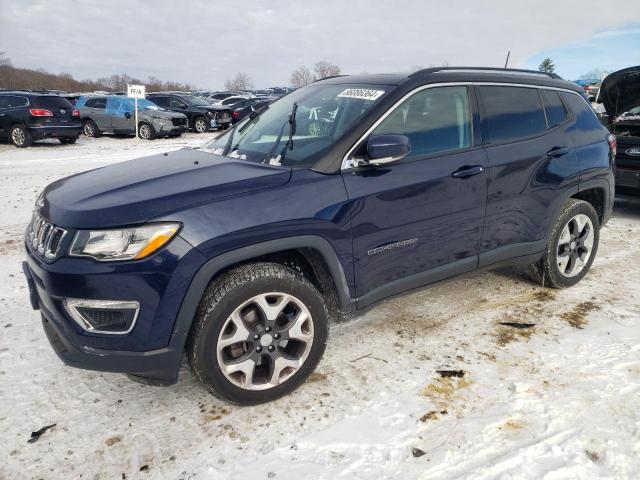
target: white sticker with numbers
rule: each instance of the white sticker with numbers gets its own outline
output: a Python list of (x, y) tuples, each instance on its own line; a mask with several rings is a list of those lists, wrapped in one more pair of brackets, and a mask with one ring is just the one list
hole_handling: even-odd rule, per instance
[(364, 89), (356, 88), (351, 88), (345, 90), (336, 96), (339, 98), (350, 98), (366, 100), (374, 101), (375, 100), (385, 93), (383, 90)]

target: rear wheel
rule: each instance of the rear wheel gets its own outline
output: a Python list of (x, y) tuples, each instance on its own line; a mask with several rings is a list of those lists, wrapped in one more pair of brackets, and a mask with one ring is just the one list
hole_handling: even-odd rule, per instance
[(303, 383), (319, 362), (324, 351), (328, 333), (328, 314), (322, 297), (315, 287), (298, 272), (278, 264), (268, 263), (254, 263), (238, 267), (226, 273), (210, 285), (200, 305), (187, 345), (187, 356), (196, 376), (213, 394), (234, 403), (247, 405), (268, 402), (289, 393)]
[(148, 140), (153, 140), (156, 136), (155, 130), (151, 124), (147, 122), (141, 122), (138, 130), (138, 134), (141, 139)]
[(83, 132), (85, 136), (97, 138), (100, 134), (100, 132), (95, 122), (91, 120), (86, 120), (83, 125)]
[(10, 134), (9, 136), (12, 144), (19, 148), (24, 148), (29, 146), (32, 144), (32, 140), (31, 135), (27, 128), (21, 125), (14, 125), (10, 130)]
[(197, 133), (204, 133), (208, 131), (209, 130), (209, 126), (207, 120), (203, 117), (196, 117), (194, 121), (194, 131)]
[(593, 262), (598, 249), (600, 228), (598, 216), (592, 205), (585, 201), (571, 198), (564, 206), (558, 217), (542, 259), (532, 266), (534, 278), (553, 288), (565, 288), (577, 284), (588, 272)]

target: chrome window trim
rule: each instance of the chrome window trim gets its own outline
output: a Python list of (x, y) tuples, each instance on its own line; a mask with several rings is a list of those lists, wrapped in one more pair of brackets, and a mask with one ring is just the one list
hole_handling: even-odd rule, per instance
[[(104, 300), (75, 299), (70, 298), (64, 300), (63, 304), (65, 309), (76, 323), (85, 331), (90, 333), (112, 335), (124, 335), (130, 333), (136, 325), (140, 309), (140, 303), (136, 301)], [(83, 308), (116, 309), (135, 309), (134, 317), (130, 326), (127, 330), (115, 331), (110, 331), (95, 329), (85, 320), (76, 307)]]
[(341, 171), (353, 169), (358, 167), (357, 160), (350, 158), (354, 151), (361, 143), (366, 138), (392, 113), (406, 100), (410, 97), (419, 92), (427, 89), (448, 86), (496, 86), (519, 87), (539, 89), (545, 89), (565, 92), (575, 94), (585, 102), (591, 108), (585, 98), (577, 92), (567, 88), (544, 86), (542, 85), (499, 82), (485, 82), (472, 81), (468, 82), (442, 82), (423, 85), (412, 90), (402, 97), (395, 103), (382, 115), (374, 123), (354, 144), (343, 157), (341, 165)]

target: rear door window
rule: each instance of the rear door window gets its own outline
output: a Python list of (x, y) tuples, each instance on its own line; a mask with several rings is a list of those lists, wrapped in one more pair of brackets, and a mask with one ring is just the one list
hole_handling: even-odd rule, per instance
[(101, 109), (105, 109), (106, 107), (106, 98), (91, 98), (86, 101), (85, 106), (91, 108)]
[(536, 135), (542, 133), (547, 129), (547, 125), (539, 92), (537, 88), (497, 86), (480, 86), (479, 88), (489, 129), (490, 142), (495, 144), (512, 141)]
[(557, 91), (542, 89), (541, 93), (543, 100), (549, 128), (553, 128), (562, 123), (567, 119), (568, 115), (560, 96)]
[(154, 97), (149, 97), (148, 99), (157, 105), (161, 107), (167, 108), (169, 106), (168, 97), (160, 96), (152, 96)]

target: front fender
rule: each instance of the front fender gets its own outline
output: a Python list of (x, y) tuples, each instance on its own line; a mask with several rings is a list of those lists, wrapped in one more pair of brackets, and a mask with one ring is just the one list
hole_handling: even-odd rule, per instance
[(229, 266), (237, 264), (255, 257), (286, 250), (301, 248), (312, 248), (320, 253), (328, 266), (335, 285), (341, 309), (348, 312), (353, 309), (353, 304), (344, 270), (331, 244), (324, 238), (312, 235), (301, 235), (263, 242), (239, 248), (225, 253), (215, 257), (203, 264), (193, 278), (184, 298), (175, 323), (173, 332), (174, 334), (186, 332), (190, 329), (197, 308), (204, 293), (212, 278)]

